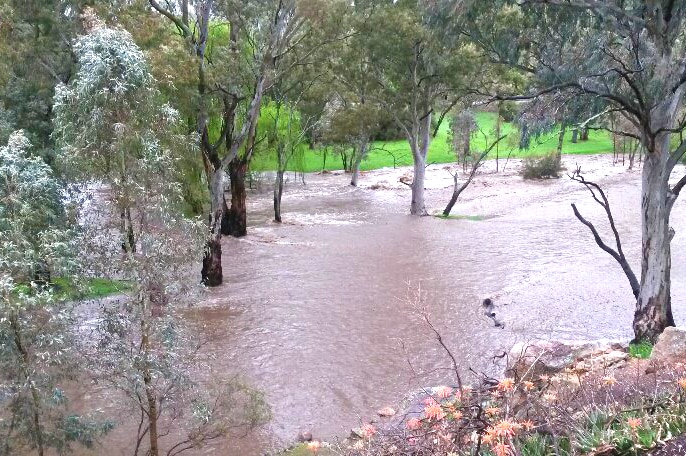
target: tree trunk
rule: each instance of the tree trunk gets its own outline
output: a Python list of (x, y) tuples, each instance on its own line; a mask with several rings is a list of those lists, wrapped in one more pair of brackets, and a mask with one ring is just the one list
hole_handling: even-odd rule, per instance
[(426, 162), (425, 157), (417, 156), (414, 160), (414, 172), (413, 181), (411, 186), (412, 192), (412, 198), (410, 212), (411, 215), (424, 216), (428, 215), (425, 205), (424, 192), (424, 186)]
[(579, 134), (578, 128), (574, 128), (572, 131), (572, 133), (571, 142), (576, 144), (578, 141), (578, 132)]
[(589, 129), (587, 128), (583, 128), (581, 134), (581, 141), (587, 141), (589, 138)]
[(221, 261), (222, 254), (221, 239), (221, 227), (223, 219), (225, 202), (224, 197), (224, 173), (222, 169), (216, 169), (211, 171), (209, 188), (210, 192), (211, 205), (209, 217), (209, 235), (205, 250), (201, 275), (203, 284), (210, 287), (217, 286), (221, 284), (223, 280), (222, 266)]
[(12, 330), (15, 345), (22, 358), (22, 369), (26, 382), (31, 394), (31, 402), (33, 426), (34, 426), (33, 433), (38, 456), (44, 456), (44, 451), (43, 430), (40, 421), (40, 417), (42, 409), (40, 401), (40, 397), (33, 380), (31, 374), (29, 354), (22, 341), (22, 331), (19, 325), (19, 319), (17, 315), (12, 312), (9, 319)]
[(278, 223), (282, 223), (281, 214), (281, 202), (283, 191), (283, 186), (284, 170), (279, 169), (276, 174), (276, 179), (274, 189), (274, 195), (273, 199), (274, 207), (274, 221)]
[(562, 123), (559, 135), (557, 148), (556, 153), (556, 160), (558, 165), (562, 164), (561, 163), (561, 159), (564, 140), (565, 135), (566, 131), (566, 124)]
[(424, 185), (428, 151), (430, 143), (431, 117), (432, 118), (430, 110), (418, 123), (418, 128), (414, 131), (418, 132), (417, 137), (411, 139), (411, 147), (413, 155), (414, 172), (413, 181), (411, 186), (412, 192), (412, 198), (410, 212), (411, 215), (424, 216), (428, 215), (425, 204), (424, 191)]
[(670, 245), (673, 234), (669, 226), (669, 218), (673, 201), (676, 197), (672, 195), (668, 183), (670, 171), (668, 167), (669, 149), (669, 135), (664, 133), (658, 137), (660, 144), (656, 144), (655, 150), (647, 154), (643, 169), (642, 180), (642, 262), (640, 291), (634, 316), (633, 327), (636, 341), (647, 340), (655, 342), (660, 333), (668, 326), (675, 326), (671, 309), (671, 250)]
[(458, 187), (458, 177), (456, 172), (453, 176), (454, 182), (454, 186), (453, 193), (446, 207), (443, 212), (443, 217), (448, 217), (459, 196)]
[(241, 237), (247, 235), (247, 218), (246, 197), (245, 178), (247, 170), (247, 162), (239, 157), (235, 157), (229, 164), (229, 171), (231, 191), (231, 206), (228, 211), (224, 213), (224, 219), (222, 222), (222, 234), (237, 237)]
[(365, 142), (360, 145), (359, 150), (354, 162), (352, 170), (352, 175), (350, 185), (356, 187), (358, 184), (359, 173), (362, 160), (366, 157), (368, 150), (368, 146), (366, 142)]
[(127, 253), (136, 251), (135, 238), (131, 216), (130, 207), (125, 207), (127, 208), (122, 209), (120, 215), (121, 220), (120, 225), (120, 229), (123, 240), (122, 241), (122, 247), (123, 251)]
[[(158, 439), (159, 439), (158, 430), (158, 418), (159, 416), (155, 391), (155, 387), (151, 373), (148, 365), (144, 364), (142, 369), (147, 405), (148, 427), (148, 431), (150, 446), (148, 453), (149, 456), (159, 456)], [(143, 316), (142, 326), (141, 353), (147, 361), (150, 355), (150, 342), (149, 337), (150, 329), (147, 320), (147, 316)]]

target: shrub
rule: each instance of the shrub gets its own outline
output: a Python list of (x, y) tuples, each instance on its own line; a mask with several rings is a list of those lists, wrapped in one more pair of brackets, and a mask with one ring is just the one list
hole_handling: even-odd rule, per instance
[(630, 356), (641, 359), (645, 359), (649, 358), (652, 352), (652, 348), (653, 348), (652, 344), (648, 341), (645, 340), (638, 343), (633, 343), (629, 345), (629, 352)]
[(557, 154), (553, 152), (539, 158), (528, 158), (524, 160), (524, 166), (521, 174), (526, 179), (557, 178), (563, 169), (561, 163), (558, 159)]
[(500, 110), (500, 114), (502, 118), (505, 122), (513, 122), (519, 114), (519, 107), (517, 103), (513, 101), (506, 101), (501, 104)]

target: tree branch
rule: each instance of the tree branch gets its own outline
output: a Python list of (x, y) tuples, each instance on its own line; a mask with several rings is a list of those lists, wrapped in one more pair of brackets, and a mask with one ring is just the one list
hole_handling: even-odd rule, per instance
[[(574, 173), (568, 177), (573, 180), (583, 184), (591, 193), (595, 201), (603, 207), (615, 238), (616, 251), (604, 243), (600, 235), (594, 225), (582, 216), (574, 203), (571, 204), (574, 214), (581, 223), (588, 227), (594, 237), (595, 242), (601, 249), (609, 254), (619, 263), (629, 282), (634, 296), (638, 298), (640, 290), (640, 285), (637, 279), (624, 255), (618, 231), (617, 231), (608, 201), (604, 192), (597, 184), (586, 180), (581, 174), (579, 166)], [(600, 199), (597, 195), (596, 191), (600, 195)]]

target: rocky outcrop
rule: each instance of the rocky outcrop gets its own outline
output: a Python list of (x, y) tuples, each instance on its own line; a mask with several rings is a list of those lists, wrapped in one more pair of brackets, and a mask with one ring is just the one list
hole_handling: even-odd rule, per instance
[(597, 369), (621, 366), (629, 357), (624, 345), (614, 342), (595, 342), (569, 343), (550, 341), (533, 341), (516, 344), (510, 351), (505, 375), (520, 380), (529, 380), (536, 379), (542, 376), (551, 376), (566, 370), (570, 370), (576, 373), (582, 373)]
[(686, 329), (674, 327), (667, 327), (659, 337), (657, 342), (653, 348), (651, 356), (651, 360), (655, 363), (660, 364), (671, 363), (686, 362)]

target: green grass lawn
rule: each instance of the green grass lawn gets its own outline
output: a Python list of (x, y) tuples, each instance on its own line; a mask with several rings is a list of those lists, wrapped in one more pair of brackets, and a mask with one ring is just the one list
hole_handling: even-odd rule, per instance
[[(412, 165), (412, 158), (407, 140), (396, 140), (398, 141), (374, 142), (367, 158), (361, 165), (361, 170), (370, 170), (385, 167), (399, 166)], [(498, 153), (499, 157), (505, 159), (511, 151), (511, 157), (518, 158), (533, 156), (541, 156), (556, 150), (558, 134), (554, 132), (537, 139), (532, 139), (531, 146), (527, 151), (518, 148), (519, 135), (512, 124), (503, 122), (502, 133), (511, 135), (500, 143)], [(590, 154), (612, 152), (612, 140), (608, 132), (590, 131), (588, 141), (579, 141), (575, 144), (571, 142), (572, 133), (570, 129), (566, 134), (562, 153), (571, 154)], [(323, 169), (332, 170), (344, 169), (341, 158), (330, 149), (326, 153), (326, 166), (324, 167), (325, 149), (312, 150), (307, 148), (299, 164), (292, 160), (289, 166), (290, 170), (301, 170), (307, 172), (317, 172)], [(448, 143), (448, 120), (442, 123), (437, 135), (431, 142), (428, 159), (429, 163), (451, 163), (455, 161), (455, 156)], [(493, 140), (495, 136), (494, 130), (496, 117), (495, 113), (480, 112), (476, 114), (480, 128)], [(271, 154), (254, 157), (250, 170), (257, 171), (272, 170), (276, 168), (275, 158)], [(482, 134), (478, 132), (473, 135), (472, 144), (474, 150), (483, 150), (486, 142)], [(487, 158), (496, 159), (495, 148)]]

